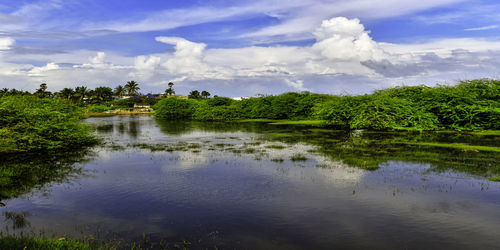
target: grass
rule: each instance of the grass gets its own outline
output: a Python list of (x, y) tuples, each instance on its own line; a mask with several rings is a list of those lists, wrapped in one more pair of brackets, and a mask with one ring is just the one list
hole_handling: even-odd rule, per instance
[(268, 124), (275, 125), (298, 125), (315, 126), (324, 126), (326, 121), (322, 120), (299, 120), (295, 121), (289, 120), (281, 120), (283, 121), (272, 122)]
[(256, 151), (256, 149), (252, 148), (248, 148), (244, 150), (244, 153), (251, 154), (255, 153)]
[(488, 179), (491, 181), (500, 182), (500, 176), (495, 176), (497, 177), (492, 177)]
[(485, 131), (481, 131), (467, 132), (470, 134), (479, 135), (488, 136), (492, 135), (496, 136), (500, 136), (500, 130), (483, 130)]
[(447, 143), (427, 142), (403, 142), (404, 144), (415, 145), (424, 146), (439, 147), (450, 148), (459, 149), (467, 151), (483, 151), (496, 152), (500, 153), (500, 147), (489, 146), (471, 145), (466, 144), (462, 143)]
[(269, 133), (266, 135), (277, 137), (293, 137), (294, 135), (290, 133)]
[(282, 145), (278, 145), (274, 144), (273, 145), (269, 145), (265, 146), (266, 148), (275, 149), (283, 149), (286, 147)]
[(201, 148), (201, 145), (196, 143), (191, 143), (193, 144), (189, 144), (188, 147), (188, 148), (193, 149)]
[(75, 249), (80, 249), (85, 250), (92, 248), (87, 244), (72, 240), (62, 238), (58, 239), (43, 239), (39, 238), (19, 237), (14, 237), (10, 236), (0, 238), (0, 249), (35, 249), (44, 250)]
[(291, 156), (290, 160), (294, 162), (303, 161), (307, 161), (308, 159), (307, 157), (301, 154), (296, 154), (292, 156)]
[(237, 120), (237, 122), (257, 122), (268, 123), (272, 125), (298, 125), (317, 126), (325, 126), (326, 121), (322, 120), (284, 120), (264, 119), (244, 119), (242, 120)]
[(284, 159), (282, 158), (275, 158), (271, 159), (272, 162), (281, 163), (285, 162), (284, 161)]
[(89, 117), (109, 117), (114, 116), (117, 114), (109, 113), (93, 112), (88, 112), (84, 114), (86, 115), (84, 116)]
[(281, 120), (265, 119), (243, 119), (241, 120), (235, 120), (238, 122), (260, 122), (269, 123), (274, 122), (278, 122)]

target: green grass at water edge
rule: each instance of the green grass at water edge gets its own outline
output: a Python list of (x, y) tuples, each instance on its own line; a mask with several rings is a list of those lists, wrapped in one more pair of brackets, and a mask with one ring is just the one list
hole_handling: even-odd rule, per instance
[(467, 133), (475, 135), (488, 136), (500, 136), (500, 130), (486, 130), (482, 131), (478, 131), (468, 132)]
[(474, 151), (480, 151), (499, 152), (500, 154), (500, 147), (489, 146), (471, 145), (466, 144), (462, 143), (447, 143), (427, 142), (403, 142), (401, 143), (412, 145), (427, 146), (436, 147), (440, 147), (458, 149)]
[(265, 119), (243, 119), (241, 120), (236, 120), (236, 122), (243, 122), (241, 123), (248, 122), (260, 122), (267, 123), (278, 122), (281, 120)]
[(10, 250), (21, 249), (26, 249), (49, 250), (64, 250), (68, 249), (83, 250), (90, 250), (91, 248), (89, 244), (83, 243), (77, 241), (65, 239), (64, 238), (58, 239), (29, 238), (27, 237), (2, 237), (0, 240), (0, 249)]
[(308, 159), (307, 157), (301, 154), (296, 154), (292, 156), (291, 155), (290, 160), (294, 162), (301, 161), (307, 161)]
[(500, 176), (495, 176), (497, 177), (492, 177), (488, 179), (491, 181), (500, 182)]
[(322, 120), (281, 120), (283, 121), (272, 122), (268, 124), (273, 125), (297, 125), (316, 126), (324, 126), (326, 125), (326, 121)]
[(268, 133), (267, 135), (275, 137), (293, 137), (294, 135), (290, 133)]

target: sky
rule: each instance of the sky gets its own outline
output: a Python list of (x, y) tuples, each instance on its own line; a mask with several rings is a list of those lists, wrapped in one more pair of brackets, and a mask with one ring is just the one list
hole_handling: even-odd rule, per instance
[(0, 88), (13, 88), (32, 91), (45, 82), (51, 91), (84, 85), (93, 88), (100, 86), (114, 87), (132, 80), (138, 81), (142, 93), (162, 93), (172, 81), (177, 94), (186, 94), (192, 90), (206, 90), (214, 95), (237, 97), (253, 96), (259, 94), (277, 94), (290, 91), (305, 91), (341, 95), (355, 95), (395, 86), (454, 84), (462, 80), (481, 78), (499, 79), (500, 51), (500, 3), (495, 0), (290, 0), (240, 0), (236, 1), (216, 0), (163, 0), (0, 0)]

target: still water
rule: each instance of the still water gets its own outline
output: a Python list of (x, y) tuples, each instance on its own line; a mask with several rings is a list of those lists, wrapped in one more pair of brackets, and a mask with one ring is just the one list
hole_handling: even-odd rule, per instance
[[(436, 133), (432, 134), (355, 132), (336, 131), (300, 126), (275, 126), (262, 123), (226, 123), (160, 122), (151, 117), (108, 117), (86, 119), (103, 140), (104, 144), (83, 152), (74, 152), (61, 156), (14, 159), (2, 163), (50, 167), (51, 173), (26, 172), (24, 178), (2, 192), (1, 227), (12, 232), (43, 230), (45, 235), (80, 237), (87, 234), (137, 241), (147, 236), (150, 241), (187, 242), (192, 249), (204, 247), (260, 249), (405, 248), (409, 249), (438, 248), (491, 249), (500, 247), (500, 183), (489, 181), (485, 176), (498, 175), (500, 162), (497, 152), (422, 146), (419, 142), (463, 143), (496, 147), (500, 146), (499, 137)], [(25, 222), (18, 225), (8, 218), (9, 213), (24, 214)]]

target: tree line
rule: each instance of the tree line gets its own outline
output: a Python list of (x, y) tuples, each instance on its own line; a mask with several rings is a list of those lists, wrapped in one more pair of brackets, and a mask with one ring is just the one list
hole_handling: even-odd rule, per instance
[(25, 95), (33, 95), (42, 98), (55, 98), (71, 100), (77, 102), (82, 102), (89, 99), (89, 103), (101, 103), (113, 100), (113, 96), (122, 96), (126, 95), (133, 96), (138, 94), (140, 89), (138, 83), (134, 81), (129, 81), (124, 86), (118, 85), (114, 90), (109, 87), (102, 86), (91, 89), (85, 86), (80, 86), (73, 88), (63, 88), (62, 90), (55, 92), (51, 92), (47, 90), (47, 84), (45, 83), (40, 84), (39, 88), (35, 92), (31, 93), (30, 92), (4, 88), (0, 90), (0, 97), (4, 96)]
[(186, 119), (210, 121), (223, 121), (245, 119), (278, 119), (301, 120), (308, 119), (323, 120), (325, 125), (339, 129), (365, 129), (378, 130), (397, 129), (440, 130), (444, 129), (459, 130), (500, 129), (500, 80), (479, 79), (459, 82), (456, 86), (439, 85), (435, 87), (423, 86), (405, 86), (386, 89), (370, 94), (354, 96), (336, 96), (304, 92), (298, 93), (292, 92), (279, 95), (269, 95), (235, 100), (225, 97), (180, 99), (170, 98), (161, 100), (153, 107), (156, 111), (156, 116), (163, 119)]

